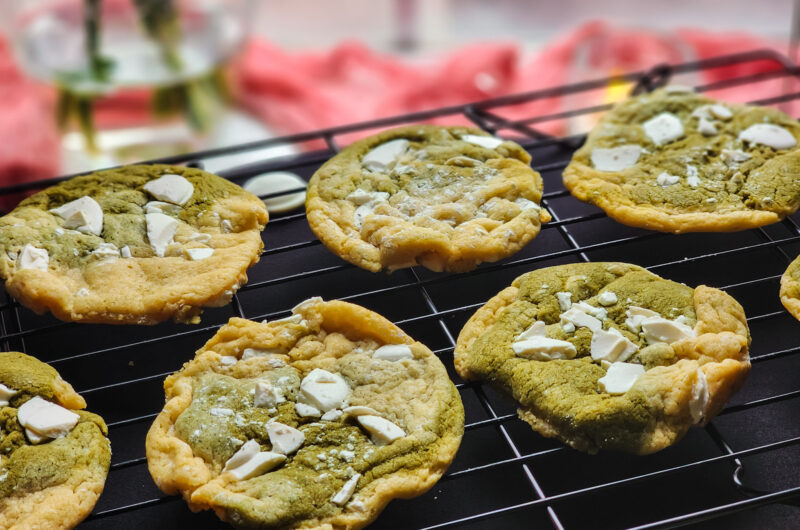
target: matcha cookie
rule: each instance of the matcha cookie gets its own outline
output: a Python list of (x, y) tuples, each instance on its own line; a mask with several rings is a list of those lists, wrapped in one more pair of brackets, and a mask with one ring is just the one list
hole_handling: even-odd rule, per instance
[(529, 165), (531, 156), (517, 144), (491, 136), (478, 129), (416, 125), (389, 130), (353, 143), (322, 166), (309, 181), (306, 204), (308, 222), (320, 241), (333, 252), (353, 264), (374, 272), (384, 269), (391, 271), (419, 264), (435, 271), (463, 272), (473, 269), (482, 262), (492, 262), (514, 254), (538, 234), (541, 224), (551, 218), (539, 205), (542, 195), (542, 179)]
[(781, 301), (787, 310), (796, 318), (800, 321), (800, 256), (792, 262), (784, 273), (781, 278), (780, 291), (780, 295)]
[(458, 393), (437, 356), (382, 317), (362, 307), (343, 302), (324, 302), (316, 297), (299, 304), (288, 318), (263, 324), (233, 317), (182, 369), (165, 380), (166, 404), (148, 433), (146, 445), (149, 470), (159, 488), (169, 494), (182, 494), (192, 510), (213, 509), (219, 517), (237, 527), (324, 528), (359, 528), (374, 520), (391, 499), (416, 497), (434, 485), (452, 461), (463, 434), (464, 411)]
[(98, 416), (81, 410), (86, 406), (84, 399), (49, 366), (23, 353), (3, 351), (0, 355), (0, 528), (12, 530), (73, 528), (91, 512), (103, 489), (109, 467), (111, 454), (105, 422)]
[(690, 92), (668, 88), (628, 99), (610, 110), (591, 131), (584, 146), (577, 151), (563, 175), (565, 185), (578, 199), (595, 204), (620, 223), (664, 232), (735, 231), (771, 224), (796, 211), (800, 202), (800, 152), (797, 145), (800, 129), (797, 121), (774, 109), (721, 102)]
[(520, 276), (473, 315), (461, 331), (455, 350), (456, 369), (463, 378), (488, 381), (509, 394), (519, 403), (518, 415), (543, 436), (556, 437), (578, 450), (594, 453), (601, 449), (646, 454), (660, 450), (679, 440), (692, 425), (704, 425), (719, 412), (732, 394), (741, 387), (749, 371), (749, 334), (743, 309), (733, 298), (714, 288), (700, 286), (695, 289), (659, 277), (639, 267), (621, 263), (586, 263), (544, 268)]
[(151, 324), (171, 318), (184, 322), (198, 323), (202, 307), (228, 304), (233, 293), (247, 280), (245, 270), (259, 259), (262, 244), (260, 233), (268, 219), (262, 201), (229, 181), (197, 169), (160, 165), (139, 165), (106, 170), (68, 180), (25, 199), (9, 214), (0, 219), (0, 273), (10, 294), (39, 314), (49, 310), (60, 320), (98, 323)]

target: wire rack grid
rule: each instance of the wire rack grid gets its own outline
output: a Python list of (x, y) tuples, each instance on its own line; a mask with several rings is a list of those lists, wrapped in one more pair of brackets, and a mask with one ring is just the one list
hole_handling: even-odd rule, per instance
[[(800, 250), (800, 214), (771, 226), (735, 233), (667, 235), (618, 225), (595, 207), (577, 201), (562, 187), (561, 172), (585, 135), (550, 136), (539, 126), (595, 114), (611, 107), (601, 101), (547, 114), (513, 120), (503, 117), (505, 110), (565, 96), (601, 92), (611, 83), (629, 82), (635, 91), (649, 90), (669, 82), (689, 81), (699, 90), (724, 98), (727, 91), (747, 87), (754, 103), (779, 106), (800, 97), (795, 82), (800, 72), (788, 59), (771, 51), (760, 50), (690, 63), (657, 66), (653, 70), (517, 95), (158, 160), (199, 165), (207, 159), (284, 144), (319, 142), (326, 147), (298, 155), (231, 168), (219, 173), (237, 183), (267, 171), (288, 170), (307, 178), (339, 149), (337, 140), (348, 133), (365, 133), (400, 124), (446, 119), (465, 119), (487, 131), (516, 141), (529, 151), (546, 184), (543, 204), (554, 216), (534, 241), (514, 256), (466, 274), (439, 274), (418, 268), (377, 275), (353, 267), (329, 253), (311, 234), (302, 211), (273, 216), (263, 234), (265, 249), (259, 263), (248, 272), (250, 280), (227, 307), (206, 310), (201, 326), (166, 324), (151, 327), (76, 325), (33, 314), (4, 293), (0, 308), (0, 339), (5, 350), (24, 351), (52, 364), (87, 400), (89, 409), (102, 415), (109, 425), (113, 456), (105, 492), (82, 528), (125, 528), (226, 527), (210, 513), (192, 514), (178, 497), (163, 495), (150, 480), (144, 454), (144, 438), (152, 420), (163, 405), (162, 379), (177, 369), (233, 315), (258, 320), (285, 316), (297, 302), (311, 296), (352, 301), (381, 313), (428, 346), (443, 360), (461, 395), (467, 415), (463, 444), (450, 470), (427, 494), (412, 500), (391, 502), (373, 528), (666, 528), (696, 524), (714, 528), (800, 527), (800, 399), (800, 324), (781, 308), (777, 293), (781, 273)], [(461, 381), (451, 367), (455, 337), (472, 312), (519, 275), (536, 268), (576, 261), (628, 261), (687, 285), (709, 284), (727, 291), (744, 305), (753, 339), (751, 353), (753, 369), (746, 385), (708, 427), (693, 430), (675, 446), (645, 458), (616, 454), (584, 455), (536, 434), (516, 417), (514, 405), (486, 385)], [(4, 188), (0, 195), (40, 188), (68, 177)], [(720, 80), (698, 85), (699, 74), (729, 72)]]

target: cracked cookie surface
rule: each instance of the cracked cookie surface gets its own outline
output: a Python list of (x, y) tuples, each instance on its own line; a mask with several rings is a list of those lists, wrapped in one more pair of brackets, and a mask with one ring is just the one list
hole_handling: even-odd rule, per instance
[(516, 143), (495, 138), (478, 129), (419, 125), (389, 130), (353, 143), (323, 165), (309, 181), (306, 209), (309, 223), (313, 231), (326, 247), (350, 263), (374, 272), (385, 269), (390, 271), (419, 264), (435, 271), (464, 272), (472, 269), (482, 262), (497, 261), (518, 251), (538, 234), (541, 224), (551, 218), (539, 205), (542, 194), (542, 179), (531, 167), (529, 154)]
[[(197, 323), (203, 306), (223, 306), (247, 279), (245, 270), (259, 260), (262, 243), (260, 233), (269, 218), (262, 202), (231, 182), (198, 169), (161, 165), (139, 165), (101, 171), (74, 178), (46, 189), (22, 201), (12, 212), (0, 219), (0, 271), (8, 291), (24, 305), (39, 313), (49, 311), (60, 320), (99, 323), (151, 324), (169, 319)], [(178, 184), (160, 180), (166, 175)]]
[[(487, 381), (511, 396), (519, 404), (518, 415), (542, 435), (556, 438), (581, 451), (614, 450), (642, 454), (656, 452), (679, 440), (693, 424), (704, 424), (716, 415), (744, 381), (750, 369), (748, 350), (750, 338), (743, 309), (734, 299), (719, 290), (700, 285), (695, 289), (661, 278), (637, 266), (621, 263), (587, 263), (544, 268), (522, 275), (478, 310), (461, 330), (455, 350), (456, 371), (466, 379)], [(609, 372), (635, 371), (630, 379)]]
[(193, 510), (213, 509), (221, 519), (240, 527), (322, 528), (359, 528), (374, 520), (392, 498), (410, 498), (425, 492), (439, 479), (453, 459), (463, 432), (464, 413), (460, 398), (442, 363), (430, 350), (375, 313), (350, 303), (311, 299), (297, 306), (290, 318), (264, 323), (232, 318), (182, 369), (165, 380), (166, 404), (149, 431), (146, 444), (149, 470), (158, 486), (167, 494), (182, 494)]
[[(0, 460), (0, 528), (18, 530), (35, 528), (60, 529), (73, 528), (90, 513), (103, 489), (110, 462), (110, 451), (106, 425), (99, 416), (83, 411), (86, 402), (50, 366), (19, 352), (0, 352)], [(67, 409), (66, 414), (78, 415), (71, 430), (53, 439), (47, 437), (34, 443), (17, 413), (35, 397)]]
[(800, 203), (800, 188), (795, 184), (800, 176), (800, 150), (797, 146), (800, 128), (796, 121), (776, 109), (721, 102), (692, 92), (671, 90), (667, 88), (631, 98), (618, 104), (604, 116), (589, 134), (586, 142), (574, 155), (563, 175), (565, 185), (576, 198), (600, 206), (611, 218), (628, 225), (672, 233), (703, 231), (735, 231), (771, 224), (796, 211)]

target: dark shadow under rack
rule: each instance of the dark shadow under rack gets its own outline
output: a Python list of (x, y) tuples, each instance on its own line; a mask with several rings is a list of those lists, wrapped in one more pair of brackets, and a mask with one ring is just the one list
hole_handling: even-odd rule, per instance
[[(456, 383), (465, 405), (467, 425), (461, 451), (442, 481), (416, 500), (391, 502), (372, 528), (668, 528), (700, 523), (706, 528), (800, 527), (800, 353), (800, 324), (781, 307), (777, 293), (781, 273), (800, 250), (800, 214), (763, 228), (734, 233), (668, 235), (625, 227), (610, 220), (599, 209), (573, 199), (561, 184), (561, 172), (585, 136), (581, 134), (554, 138), (536, 127), (609, 109), (604, 102), (510, 121), (502, 111), (520, 104), (601, 90), (612, 82), (629, 81), (637, 92), (689, 78), (688, 84), (697, 85), (695, 74), (720, 69), (732, 75), (696, 88), (723, 96), (726, 89), (747, 86), (754, 103), (776, 106), (800, 98), (799, 69), (776, 52), (762, 50), (677, 65), (659, 65), (652, 70), (467, 104), (162, 159), (157, 162), (202, 164), (202, 160), (284, 144), (298, 145), (314, 141), (326, 148), (223, 170), (220, 174), (238, 183), (266, 171), (289, 170), (307, 178), (337, 150), (341, 135), (448, 117), (466, 119), (485, 130), (515, 140), (533, 154), (533, 167), (542, 174), (546, 188), (543, 203), (554, 216), (539, 236), (517, 255), (466, 274), (437, 274), (416, 267), (389, 275), (364, 272), (331, 255), (312, 235), (301, 212), (273, 216), (263, 235), (266, 251), (229, 307), (207, 310), (199, 327), (168, 324), (142, 328), (68, 324), (32, 313), (4, 294), (0, 303), (0, 339), (4, 349), (24, 351), (52, 364), (87, 400), (89, 409), (102, 415), (109, 424), (114, 455), (105, 493), (83, 528), (123, 528), (226, 527), (210, 513), (192, 514), (180, 499), (159, 493), (149, 476), (144, 455), (144, 436), (163, 402), (162, 379), (179, 367), (233, 315), (257, 320), (285, 316), (298, 301), (313, 295), (352, 301), (384, 314), (439, 355)], [(751, 329), (753, 369), (745, 387), (706, 429), (693, 429), (680, 443), (655, 455), (640, 457), (613, 454), (583, 455), (537, 435), (515, 417), (514, 406), (487, 386), (462, 382), (452, 370), (453, 340), (471, 313), (517, 276), (535, 268), (573, 261), (629, 261), (687, 285), (708, 284), (725, 290), (743, 303)], [(0, 196), (40, 188), (68, 177), (0, 189)], [(740, 74), (758, 65), (758, 73)], [(775, 80), (785, 80), (775, 94)]]

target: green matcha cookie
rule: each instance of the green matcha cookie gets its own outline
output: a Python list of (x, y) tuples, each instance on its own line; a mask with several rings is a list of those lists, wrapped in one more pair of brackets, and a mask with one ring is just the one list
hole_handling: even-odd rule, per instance
[(584, 263), (545, 268), (522, 275), (475, 313), (460, 332), (455, 351), (455, 366), (462, 378), (489, 381), (514, 398), (519, 403), (518, 415), (544, 436), (555, 437), (577, 449), (593, 453), (603, 449), (645, 454), (660, 450), (679, 440), (692, 425), (702, 425), (718, 414), (733, 393), (741, 387), (749, 371), (749, 334), (743, 309), (734, 299), (719, 290), (701, 285), (694, 289), (659, 277), (639, 267), (622, 263)]
[(539, 205), (542, 194), (542, 179), (529, 165), (531, 156), (517, 144), (491, 136), (478, 129), (416, 125), (389, 130), (353, 143), (322, 166), (309, 181), (306, 204), (307, 217), (312, 230), (326, 247), (350, 263), (374, 272), (384, 269), (390, 271), (419, 264), (435, 271), (461, 272), (471, 270), (482, 262), (492, 262), (514, 254), (538, 234), (541, 224), (551, 218)]
[(23, 353), (3, 351), (0, 355), (0, 528), (19, 530), (35, 528), (58, 529), (73, 528), (90, 513), (103, 489), (110, 462), (110, 451), (106, 425), (99, 416), (80, 410), (86, 406), (84, 399), (49, 366)]
[(61, 320), (100, 323), (152, 324), (171, 318), (184, 322), (198, 323), (202, 307), (228, 304), (233, 293), (247, 280), (245, 270), (259, 259), (262, 244), (260, 233), (268, 219), (262, 201), (229, 181), (197, 169), (160, 165), (139, 165), (106, 170), (68, 180), (25, 199), (11, 213), (0, 219), (0, 273), (10, 294), (38, 313), (49, 311)]
[(774, 109), (721, 102), (690, 92), (668, 88), (624, 100), (607, 113), (591, 131), (584, 146), (577, 151), (563, 175), (565, 185), (575, 197), (599, 206), (612, 218), (624, 224), (666, 232), (735, 231), (771, 224), (796, 211), (800, 203), (800, 152), (797, 145), (800, 129), (797, 121)]
[(781, 301), (788, 311), (796, 318), (800, 321), (800, 255), (789, 266), (784, 273), (781, 279), (780, 294)]
[(458, 393), (437, 356), (384, 318), (361, 307), (343, 302), (324, 302), (319, 298), (307, 300), (295, 308), (291, 317), (263, 324), (233, 317), (197, 354), (195, 358), (165, 381), (166, 404), (149, 431), (146, 443), (149, 470), (159, 488), (169, 494), (182, 494), (193, 510), (213, 509), (220, 518), (238, 527), (359, 528), (374, 520), (391, 499), (416, 497), (432, 487), (451, 463), (463, 434), (464, 411)]

